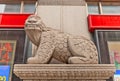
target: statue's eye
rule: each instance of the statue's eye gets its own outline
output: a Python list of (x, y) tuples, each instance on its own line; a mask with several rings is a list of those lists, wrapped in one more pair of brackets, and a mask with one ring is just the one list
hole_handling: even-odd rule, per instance
[(36, 23), (38, 21), (27, 21), (30, 23)]
[(31, 23), (31, 21), (27, 21), (30, 23)]
[(33, 21), (33, 23), (36, 23), (38, 21)]

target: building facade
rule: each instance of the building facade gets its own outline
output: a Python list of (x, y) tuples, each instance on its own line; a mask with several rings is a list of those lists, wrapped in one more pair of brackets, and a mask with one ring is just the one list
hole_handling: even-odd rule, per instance
[[(15, 46), (16, 48), (14, 54), (14, 60), (11, 56), (11, 60), (13, 60), (13, 63), (7, 64), (11, 66), (10, 73), (11, 71), (9, 81), (20, 81), (20, 79), (15, 76), (12, 72), (13, 67), (12, 69), (13, 64), (24, 63), (26, 63), (26, 59), (30, 56), (31, 56), (33, 47), (32, 46), (31, 42), (29, 40), (26, 36), (24, 30), (24, 24), (25, 20), (29, 15), (37, 13), (40, 16), (47, 27), (51, 27), (55, 29), (58, 29), (64, 32), (70, 33), (76, 35), (80, 35), (84, 36), (89, 39), (93, 40), (98, 50), (99, 56), (99, 63), (102, 64), (108, 64), (115, 63), (117, 69), (119, 70), (120, 68), (119, 62), (120, 58), (120, 30), (120, 23), (119, 25), (120, 19), (120, 1), (118, 0), (68, 0), (49, 0), (51, 1), (45, 0), (37, 0), (39, 1), (33, 0), (0, 0), (0, 15), (1, 19), (0, 28), (0, 40), (4, 41), (7, 40), (16, 40)], [(57, 62), (54, 58), (51, 62), (52, 63)], [(1, 59), (1, 65), (6, 65)], [(113, 79), (112, 78), (107, 81), (113, 81)], [(7, 19), (12, 18), (14, 19)], [(13, 23), (15, 22), (16, 24)], [(22, 22), (21, 24), (19, 23)]]

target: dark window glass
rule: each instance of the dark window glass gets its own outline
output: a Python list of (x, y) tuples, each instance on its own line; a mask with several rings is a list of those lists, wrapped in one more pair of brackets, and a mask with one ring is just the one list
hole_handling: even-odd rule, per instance
[(99, 55), (100, 63), (106, 64), (107, 63), (115, 63), (117, 69), (120, 69), (120, 31), (114, 31), (116, 30), (110, 31), (108, 30), (104, 31), (100, 30), (96, 30), (95, 35), (96, 33), (96, 38), (97, 44)]

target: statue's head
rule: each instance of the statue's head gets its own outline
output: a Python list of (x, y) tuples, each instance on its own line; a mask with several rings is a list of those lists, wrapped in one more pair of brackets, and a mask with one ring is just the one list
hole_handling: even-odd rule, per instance
[(25, 24), (25, 30), (27, 35), (32, 42), (33, 43), (38, 46), (40, 42), (40, 40), (41, 34), (44, 29), (45, 28), (46, 28), (45, 24), (44, 24), (39, 16), (35, 15), (30, 15), (26, 21)]

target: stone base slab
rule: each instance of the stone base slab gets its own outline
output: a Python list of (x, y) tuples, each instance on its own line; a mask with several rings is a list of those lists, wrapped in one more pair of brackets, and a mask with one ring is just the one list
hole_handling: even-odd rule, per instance
[(23, 80), (26, 81), (107, 81), (105, 80)]
[(19, 78), (24, 80), (25, 81), (106, 81), (104, 80), (108, 79), (113, 76), (115, 71), (115, 67), (114, 64), (15, 64), (14, 67), (14, 72)]

